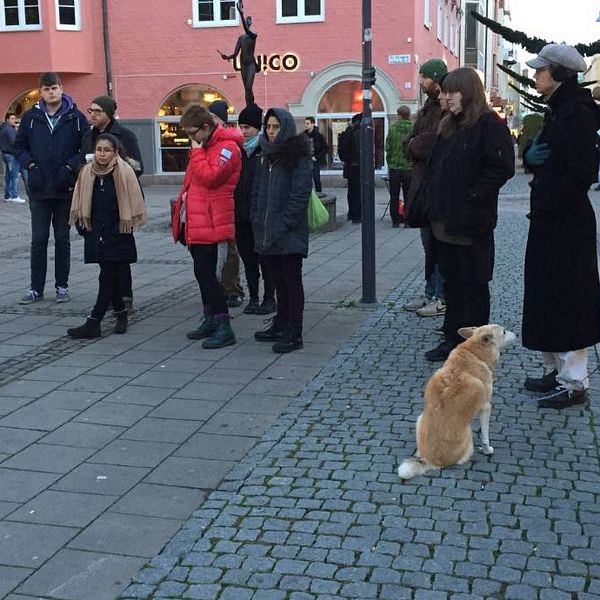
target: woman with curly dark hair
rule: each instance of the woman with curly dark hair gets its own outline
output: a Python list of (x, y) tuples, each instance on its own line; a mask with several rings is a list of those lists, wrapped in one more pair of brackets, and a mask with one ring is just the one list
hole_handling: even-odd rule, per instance
[(287, 110), (280, 108), (270, 108), (265, 115), (263, 132), (260, 139), (262, 153), (253, 184), (251, 215), (256, 252), (261, 255), (275, 285), (277, 298), (277, 313), (268, 329), (254, 333), (257, 341), (274, 342), (273, 351), (280, 353), (289, 352), (303, 347), (302, 335), (304, 300), (304, 291), (302, 279), (302, 260), (308, 256), (308, 237), (307, 206), (312, 187), (312, 167), (309, 147), (305, 136), (297, 133), (296, 125), (292, 116)]

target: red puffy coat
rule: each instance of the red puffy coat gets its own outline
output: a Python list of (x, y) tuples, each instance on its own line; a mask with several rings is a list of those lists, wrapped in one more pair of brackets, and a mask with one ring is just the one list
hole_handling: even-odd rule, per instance
[(179, 241), (181, 223), (180, 216), (183, 202), (185, 205), (185, 240), (187, 245), (204, 244), (212, 244), (235, 239), (233, 192), (239, 179), (241, 167), (241, 152), (243, 137), (239, 130), (218, 126), (205, 147), (191, 149), (189, 162), (186, 172), (183, 186), (176, 203), (172, 218), (172, 229), (174, 240)]

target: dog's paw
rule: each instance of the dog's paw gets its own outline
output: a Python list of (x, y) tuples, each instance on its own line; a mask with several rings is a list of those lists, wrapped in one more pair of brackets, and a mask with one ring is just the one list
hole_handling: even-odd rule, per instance
[(491, 446), (482, 446), (480, 449), (482, 453), (488, 456), (490, 456), (494, 454), (494, 448)]

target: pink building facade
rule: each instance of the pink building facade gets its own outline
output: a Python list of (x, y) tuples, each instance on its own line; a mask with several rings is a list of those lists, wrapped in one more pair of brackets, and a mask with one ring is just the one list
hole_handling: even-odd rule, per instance
[[(0, 0), (0, 110), (24, 111), (36, 100), (37, 74), (51, 70), (61, 72), (65, 89), (83, 110), (94, 97), (110, 90), (117, 100), (119, 119), (138, 134), (147, 173), (157, 174), (179, 172), (185, 168), (187, 140), (178, 127), (179, 116), (189, 102), (207, 104), (216, 99), (225, 99), (230, 107), (231, 123), (245, 104), (241, 76), (232, 63), (222, 60), (218, 51), (230, 54), (243, 30), (233, 0), (127, 0)], [(361, 2), (344, 0), (245, 0), (245, 14), (253, 17), (252, 29), (257, 32), (256, 54), (261, 69), (254, 78), (255, 101), (265, 109), (272, 106), (286, 106), (300, 122), (307, 116), (314, 116), (332, 148), (327, 165), (332, 171), (341, 167), (336, 154), (337, 134), (344, 129), (351, 115), (361, 110)], [(376, 167), (385, 170), (383, 143), (398, 106), (406, 103), (414, 113), (421, 101), (418, 84), (418, 65), (431, 57), (443, 58), (451, 69), (459, 65), (462, 13), (459, 0), (408, 0), (394, 4), (386, 0), (373, 0), (373, 62), (377, 70), (374, 100)]]

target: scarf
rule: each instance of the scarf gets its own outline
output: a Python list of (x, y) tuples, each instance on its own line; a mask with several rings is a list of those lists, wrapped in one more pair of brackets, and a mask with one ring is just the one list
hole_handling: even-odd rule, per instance
[(119, 217), (119, 234), (131, 233), (133, 229), (144, 224), (147, 220), (144, 200), (139, 182), (134, 171), (126, 161), (117, 156), (107, 165), (100, 165), (94, 160), (86, 165), (81, 170), (74, 189), (71, 207), (69, 224), (78, 225), (88, 231), (92, 230), (91, 220), (93, 187), (96, 177), (104, 177), (112, 172), (115, 185)]
[(251, 156), (258, 146), (259, 140), (259, 134), (249, 139), (245, 139), (243, 143), (244, 150), (247, 156)]

